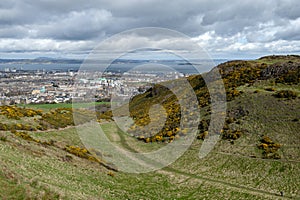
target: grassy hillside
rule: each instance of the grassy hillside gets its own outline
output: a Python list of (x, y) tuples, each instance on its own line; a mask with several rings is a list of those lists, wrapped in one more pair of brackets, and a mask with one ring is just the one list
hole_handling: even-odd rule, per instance
[[(0, 134), (0, 188), (5, 188), (0, 191), (0, 199), (223, 199), (300, 199), (300, 134), (300, 96), (299, 73), (300, 59), (296, 56), (271, 56), (251, 61), (231, 61), (218, 66), (223, 77), (227, 94), (227, 104), (226, 121), (221, 134), (222, 139), (217, 144), (211, 153), (203, 159), (199, 159), (199, 150), (204, 138), (208, 136), (207, 128), (209, 124), (211, 110), (207, 90), (201, 76), (192, 76), (188, 78), (198, 97), (201, 114), (198, 137), (184, 154), (174, 163), (162, 169), (150, 173), (140, 174), (129, 174), (118, 171), (113, 164), (105, 161), (111, 156), (93, 149), (85, 149), (77, 133), (76, 128), (88, 130), (89, 126), (88, 122), (94, 119), (93, 114), (86, 110), (71, 110), (67, 108), (56, 108), (40, 110), (11, 107), (3, 107), (0, 115), (2, 127)], [(161, 137), (151, 137), (147, 140), (146, 132), (135, 137), (122, 132), (116, 125), (114, 121), (101, 120), (100, 125), (112, 143), (129, 151), (138, 152), (148, 152), (162, 147), (171, 141), (177, 139), (179, 111), (179, 104), (173, 94), (161, 85), (157, 85), (145, 93), (134, 98), (130, 104), (131, 114), (139, 125), (147, 125), (149, 118), (148, 112), (150, 104), (163, 103), (169, 115), (164, 129), (159, 133)], [(71, 116), (72, 112), (78, 112), (82, 118), (82, 124), (75, 128)], [(44, 130), (37, 129), (41, 121), (45, 122)], [(104, 113), (106, 118), (111, 114)], [(65, 123), (59, 123), (63, 118)]]
[[(278, 93), (273, 95), (291, 98), (299, 95), (298, 87), (299, 89), (300, 65), (300, 56), (267, 56), (257, 60), (247, 61), (230, 61), (219, 65), (210, 72), (206, 74), (190, 76), (188, 80), (196, 94), (199, 104), (198, 106), (208, 112), (202, 112), (203, 116), (207, 116), (205, 122), (199, 124), (200, 134), (206, 131), (209, 123), (210, 113), (210, 98), (209, 91), (203, 77), (212, 75), (214, 70), (218, 70), (222, 78), (226, 93), (226, 99), (229, 102), (241, 95), (244, 91), (237, 89), (242, 86), (246, 86), (250, 87), (254, 84), (264, 85), (262, 84), (270, 83), (268, 89), (272, 91), (272, 86), (276, 86), (278, 88), (280, 84), (286, 86), (282, 88), (291, 88), (286, 91), (277, 91)], [(137, 125), (145, 126), (150, 123), (149, 110), (152, 105), (161, 104), (165, 109), (168, 115), (165, 125), (161, 131), (155, 135), (148, 136), (147, 133), (143, 134), (139, 128), (133, 127), (133, 133), (137, 133), (136, 136), (141, 139), (147, 142), (162, 141), (172, 141), (178, 136), (182, 135), (182, 130), (179, 130), (180, 118), (182, 114), (180, 108), (178, 99), (185, 99), (186, 97), (184, 91), (177, 96), (166, 87), (160, 84), (157, 84), (144, 93), (134, 97), (130, 103), (129, 107), (131, 116)], [(169, 85), (176, 84), (177, 80), (173, 80)], [(224, 134), (226, 134), (226, 130), (221, 130)], [(203, 137), (203, 135), (199, 135), (199, 139)]]

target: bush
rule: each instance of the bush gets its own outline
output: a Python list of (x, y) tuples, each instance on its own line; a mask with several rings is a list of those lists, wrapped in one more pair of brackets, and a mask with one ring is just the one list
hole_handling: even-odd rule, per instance
[(108, 111), (103, 113), (97, 112), (97, 119), (99, 120), (103, 119), (109, 121), (113, 121), (113, 115), (111, 110)]
[(207, 137), (208, 133), (208, 131), (205, 131), (201, 133), (197, 136), (197, 139), (199, 139), (203, 140)]
[(40, 141), (40, 140), (35, 139), (27, 133), (25, 132), (14, 132), (14, 133), (16, 136), (28, 141), (31, 141), (39, 143)]
[(41, 142), (41, 144), (49, 146), (53, 146), (56, 141), (55, 141), (51, 139), (52, 140), (46, 141)]
[(7, 136), (1, 135), (0, 136), (0, 140), (4, 142), (8, 141), (7, 140)]
[(280, 98), (284, 98), (293, 99), (297, 97), (297, 93), (293, 91), (289, 90), (283, 90), (276, 92), (274, 95), (275, 97)]
[(281, 145), (281, 144), (273, 142), (272, 139), (269, 138), (271, 137), (265, 136), (264, 135), (260, 141), (261, 143), (257, 145), (259, 149), (261, 149), (263, 150), (262, 153), (264, 159), (280, 159), (280, 156), (277, 151), (280, 149)]
[(198, 126), (198, 128), (200, 131), (201, 132), (208, 131), (208, 128), (210, 123), (210, 119), (205, 119), (207, 120), (204, 119), (202, 120), (201, 120)]
[(229, 130), (225, 130), (222, 134), (222, 139), (229, 140), (235, 140), (241, 137), (242, 136), (242, 132), (239, 130), (235, 130), (233, 131)]
[(234, 122), (236, 120), (232, 117), (228, 117), (226, 120), (226, 123), (229, 124)]
[(242, 91), (237, 90), (234, 88), (231, 89), (226, 91), (226, 95), (228, 95), (226, 97), (227, 101), (231, 101), (232, 100), (236, 97), (243, 93)]
[(0, 114), (5, 116), (10, 119), (14, 119), (18, 120), (22, 118), (23, 117), (33, 117), (37, 115), (42, 115), (42, 111), (41, 110), (37, 110), (25, 108), (21, 108), (16, 106), (0, 106)]
[(263, 136), (261, 140), (260, 139), (261, 143), (269, 144), (273, 144), (273, 141), (267, 136)]
[(5, 124), (0, 123), (0, 130), (5, 131), (9, 130), (8, 129), (8, 126)]
[(264, 154), (263, 157), (265, 159), (281, 159), (281, 156), (276, 152), (274, 153), (268, 154)]
[(110, 171), (106, 174), (112, 177), (116, 176), (115, 175), (112, 171)]
[(86, 110), (82, 110), (69, 108), (58, 108), (56, 109), (51, 111), (51, 112), (43, 114), (39, 122), (39, 126), (38, 129), (41, 130), (46, 130), (49, 128), (56, 128), (54, 129), (64, 128), (68, 126), (74, 126), (75, 124), (73, 118), (73, 114), (75, 113), (78, 118), (77, 123), (80, 124), (85, 123), (91, 120), (94, 116), (92, 112)]
[(88, 159), (88, 160), (96, 162), (101, 163), (101, 160), (98, 158), (92, 155), (91, 154), (87, 149), (79, 147), (67, 145), (64, 149), (66, 151), (69, 153), (70, 153), (77, 156), (78, 157)]
[(298, 71), (294, 70), (290, 71), (286, 74), (281, 75), (281, 76), (276, 78), (276, 83), (281, 83), (294, 84), (298, 84), (300, 80), (299, 75), (300, 75), (300, 71)]
[(14, 131), (11, 131), (14, 135), (21, 138), (25, 140), (34, 142), (44, 145), (53, 146), (55, 142), (54, 140), (45, 141), (41, 141), (38, 139), (36, 139), (31, 136), (26, 132), (17, 132), (16, 130), (12, 130)]

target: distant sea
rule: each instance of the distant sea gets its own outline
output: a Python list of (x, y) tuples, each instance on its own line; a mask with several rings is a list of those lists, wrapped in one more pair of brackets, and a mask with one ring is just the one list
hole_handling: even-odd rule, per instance
[[(227, 61), (227, 59), (218, 59), (214, 61), (214, 66), (211, 66), (211, 62), (205, 61), (197, 62), (198, 64), (193, 64), (169, 60), (165, 61), (158, 61), (154, 63), (145, 62), (141, 61), (137, 62), (117, 62), (110, 65), (106, 70), (106, 71), (123, 73), (129, 70), (134, 70), (134, 67), (141, 65), (146, 64), (143, 71), (150, 73), (157, 73), (157, 68), (154, 69), (150, 66), (153, 65), (154, 66), (158, 64), (162, 65), (167, 66), (172, 69), (184, 74), (198, 74), (199, 72), (195, 69), (193, 65), (198, 66), (200, 73), (209, 71), (210, 69), (219, 64)], [(15, 64), (11, 63), (0, 63), (0, 71), (4, 71), (5, 69), (16, 70), (24, 70), (29, 71), (45, 70), (46, 72), (53, 71), (77, 71), (82, 69), (81, 64), (55, 63), (47, 64), (25, 63), (23, 64), (19, 63)], [(99, 65), (99, 70), (101, 67)], [(95, 65), (92, 66), (95, 68)]]

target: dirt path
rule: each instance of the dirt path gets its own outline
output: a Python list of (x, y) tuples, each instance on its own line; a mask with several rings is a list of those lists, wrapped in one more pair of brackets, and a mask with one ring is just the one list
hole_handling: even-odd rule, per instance
[(164, 171), (170, 172), (176, 175), (183, 175), (187, 177), (204, 181), (209, 182), (215, 185), (220, 185), (227, 188), (231, 188), (233, 190), (248, 193), (261, 196), (265, 196), (272, 197), (278, 199), (278, 198), (283, 199), (293, 199), (293, 197), (289, 196), (284, 196), (282, 197), (278, 195), (280, 194), (270, 192), (263, 190), (258, 189), (244, 186), (231, 183), (220, 180), (218, 180), (202, 176), (185, 172), (169, 167), (167, 167), (161, 170)]
[(274, 162), (287, 163), (291, 162), (289, 163), (300, 163), (300, 161), (296, 160), (289, 160), (282, 158), (284, 159), (273, 160), (275, 159), (263, 159), (255, 157), (252, 157), (244, 155), (231, 153), (223, 152), (215, 152), (218, 154), (227, 155), (232, 156), (245, 158), (249, 158), (257, 160), (261, 160), (260, 161), (262, 160), (266, 162)]
[[(158, 173), (167, 174), (171, 175), (169, 174), (184, 176), (190, 179), (197, 179), (205, 182), (209, 182), (213, 185), (220, 185), (218, 186), (229, 188), (233, 190), (233, 191), (237, 191), (251, 194), (260, 196), (267, 197), (274, 199), (288, 199), (299, 198), (299, 196), (295, 197), (289, 196), (280, 196), (279, 193), (275, 193), (266, 191), (261, 189), (253, 188), (237, 184), (231, 183), (224, 181), (211, 178), (205, 177), (200, 174), (193, 174), (189, 173), (170, 167), (166, 167), (162, 169), (157, 171)], [(137, 152), (135, 149), (131, 148), (127, 142), (126, 141), (125, 136), (121, 133), (117, 131), (118, 134), (120, 138), (120, 143), (122, 147), (128, 150), (135, 152)], [(195, 191), (194, 191), (189, 195), (192, 196)]]

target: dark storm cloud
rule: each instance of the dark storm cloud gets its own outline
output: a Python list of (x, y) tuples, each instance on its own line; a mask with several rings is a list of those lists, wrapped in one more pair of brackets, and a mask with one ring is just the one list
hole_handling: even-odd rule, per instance
[[(210, 44), (211, 49), (227, 50), (231, 47), (238, 50), (256, 48), (268, 48), (261, 45), (270, 45), (279, 41), (300, 41), (299, 33), (300, 27), (299, 19), (300, 15), (300, 4), (298, 0), (253, 0), (249, 1), (189, 0), (164, 1), (156, 0), (83, 0), (63, 0), (59, 1), (45, 0), (0, 0), (0, 39), (7, 40), (0, 43), (0, 50), (4, 52), (8, 45), (13, 41), (16, 52), (19, 48), (27, 47), (23, 44), (19, 45), (20, 41), (27, 42), (34, 40), (46, 49), (59, 48), (62, 43), (70, 46), (65, 48), (76, 48), (79, 41), (86, 41), (86, 44), (79, 43), (80, 48), (85, 47), (91, 41), (98, 41), (121, 31), (133, 28), (154, 26), (173, 29), (184, 33), (193, 38), (198, 38), (202, 45)], [(298, 48), (295, 44), (291, 46)]]
[(205, 13), (201, 24), (204, 26), (210, 26), (211, 29), (215, 30), (217, 34), (222, 35), (233, 35), (239, 32), (241, 32), (250, 27), (254, 27), (260, 23), (264, 23), (277, 17), (272, 14), (272, 8), (268, 8), (269, 4), (265, 1), (240, 1), (236, 2), (232, 1), (233, 3), (225, 5), (224, 7), (219, 7), (218, 9), (210, 11)]
[(34, 1), (12, 1), (1, 1), (0, 19), (0, 23), (13, 26), (16, 25), (28, 25), (27, 29), (32, 29), (37, 31), (37, 37), (44, 37), (58, 39), (88, 39), (104, 34), (112, 34), (130, 28), (148, 26), (156, 26), (174, 29), (189, 34), (191, 30), (193, 35), (201, 34), (207, 30), (216, 30), (216, 33), (222, 35), (231, 35), (244, 30), (245, 28), (254, 26), (280, 17), (284, 18), (293, 19), (299, 15), (297, 1), (290, 2), (264, 1), (255, 0), (249, 1), (173, 1), (173, 2), (153, 0), (131, 1), (92, 1), (86, 0), (48, 1), (50, 0)]
[(286, 18), (294, 20), (300, 17), (300, 4), (299, 0), (287, 0), (285, 1), (280, 1), (277, 6), (275, 12), (280, 16), (284, 18)]
[(83, 40), (92, 38), (103, 35), (108, 28), (110, 23), (113, 19), (111, 13), (105, 10), (99, 10), (89, 9), (91, 10), (79, 11), (73, 11), (69, 13), (62, 15), (61, 18), (53, 17), (50, 21), (43, 25), (36, 27), (37, 31), (37, 36), (52, 38), (63, 40), (65, 39), (70, 40)]

